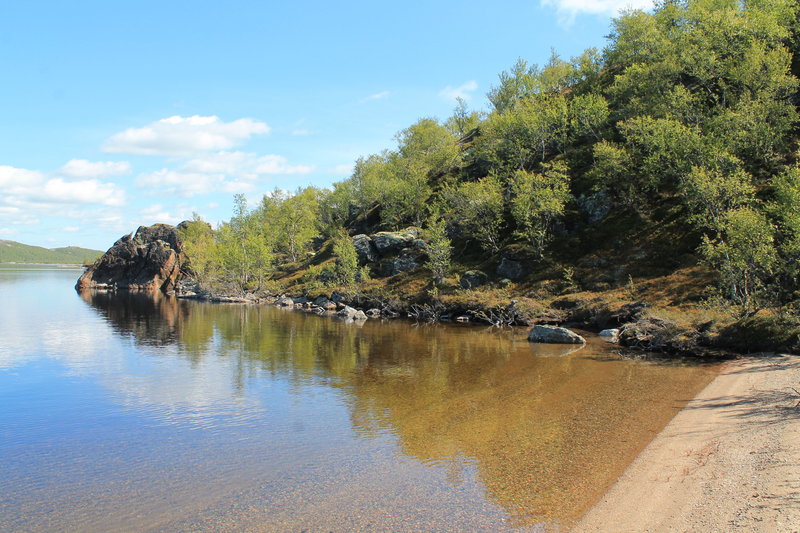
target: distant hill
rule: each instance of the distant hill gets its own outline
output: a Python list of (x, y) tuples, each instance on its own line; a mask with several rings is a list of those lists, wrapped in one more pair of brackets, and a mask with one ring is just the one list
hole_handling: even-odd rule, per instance
[(104, 252), (73, 246), (50, 249), (22, 244), (14, 241), (0, 240), (0, 262), (31, 263), (74, 264), (92, 263)]

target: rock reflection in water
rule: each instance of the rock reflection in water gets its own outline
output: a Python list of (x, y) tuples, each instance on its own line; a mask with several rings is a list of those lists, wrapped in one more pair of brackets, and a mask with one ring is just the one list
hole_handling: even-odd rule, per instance
[(267, 372), (299, 384), (322, 384), (344, 391), (353, 427), (362, 438), (393, 434), (404, 453), (423, 464), (447, 468), (450, 479), (457, 485), (463, 469), (475, 468), (489, 498), (504, 508), (517, 525), (570, 522), (592, 504), (675, 411), (710, 379), (711, 370), (619, 360), (599, 339), (584, 347), (532, 345), (525, 340), (524, 331), (487, 331), (482, 328), (369, 321), (361, 328), (339, 321), (264, 307), (212, 305), (137, 294), (123, 296), (89, 292), (83, 297), (120, 331), (134, 335), (140, 343), (176, 343), (180, 351), (198, 360), (211, 355), (238, 358), (240, 387), (246, 387), (246, 379)]

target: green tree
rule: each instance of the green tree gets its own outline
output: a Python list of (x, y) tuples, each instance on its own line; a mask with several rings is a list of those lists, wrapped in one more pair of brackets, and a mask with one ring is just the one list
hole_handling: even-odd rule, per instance
[(246, 198), (241, 194), (236, 194), (234, 198), (234, 215), (228, 223), (221, 226), (218, 230), (218, 239), (221, 260), (226, 271), (230, 273), (235, 283), (242, 289), (248, 288), (251, 281), (256, 281), (259, 289), (273, 269), (273, 241), (270, 234), (266, 232), (262, 219), (258, 216), (258, 212), (252, 213), (248, 211)]
[(357, 252), (353, 243), (352, 239), (344, 229), (341, 229), (334, 241), (333, 248), (333, 253), (336, 258), (335, 273), (337, 280), (343, 285), (351, 286), (355, 284), (359, 272), (358, 257)]
[(193, 212), (192, 220), (179, 228), (179, 236), (182, 243), (184, 253), (188, 259), (191, 271), (200, 287), (206, 288), (220, 267), (219, 252), (212, 227), (199, 215)]
[(481, 120), (481, 113), (474, 111), (470, 112), (466, 102), (463, 98), (457, 97), (457, 104), (450, 118), (447, 119), (445, 126), (449, 132), (459, 138), (462, 138), (476, 128), (477, 128)]
[(449, 187), (443, 190), (441, 195), (446, 207), (447, 217), (453, 224), (459, 226), (459, 233), (467, 238), (476, 240), (486, 250), (495, 253), (499, 251), (504, 217), (504, 210), (503, 187), (499, 179), (495, 176), (490, 176), (475, 182), (466, 182), (456, 187)]
[(435, 283), (442, 283), (451, 265), (452, 246), (446, 232), (446, 224), (442, 218), (436, 212), (429, 220), (425, 235), (428, 245), (428, 260), (425, 264), (431, 272)]
[(569, 189), (569, 178), (566, 165), (562, 162), (543, 165), (543, 173), (534, 173), (521, 170), (516, 172), (511, 181), (512, 188), (511, 213), (517, 226), (518, 234), (530, 242), (537, 254), (542, 255), (546, 245), (551, 237), (552, 224), (555, 219), (563, 215), (565, 207), (571, 196)]
[(705, 262), (719, 273), (721, 283), (729, 298), (738, 305), (742, 316), (752, 314), (770, 301), (769, 281), (775, 270), (777, 259), (774, 243), (774, 229), (764, 215), (748, 207), (743, 207), (726, 212), (722, 225), (722, 229), (714, 239), (705, 237), (700, 249)]
[(307, 187), (299, 189), (292, 195), (278, 189), (263, 197), (259, 215), (262, 219), (265, 233), (273, 233), (276, 251), (286, 254), (291, 262), (298, 262), (309, 247), (311, 240), (319, 234), (320, 218), (320, 199), (322, 195), (319, 189), (315, 187)]

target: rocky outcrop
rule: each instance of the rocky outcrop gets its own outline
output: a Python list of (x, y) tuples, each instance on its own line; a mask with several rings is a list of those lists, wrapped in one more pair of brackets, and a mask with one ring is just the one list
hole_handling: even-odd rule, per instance
[(496, 272), (499, 276), (513, 280), (520, 279), (528, 274), (528, 270), (525, 266), (522, 261), (516, 260), (506, 256), (503, 256), (500, 263), (497, 268)]
[(585, 339), (579, 335), (565, 328), (553, 326), (539, 325), (533, 327), (529, 333), (528, 340), (531, 342), (553, 344), (585, 344)]
[(379, 258), (377, 249), (371, 238), (367, 235), (363, 234), (352, 236), (353, 243), (357, 253), (360, 263), (363, 264), (374, 262)]
[(372, 240), (379, 254), (383, 256), (398, 252), (404, 248), (410, 247), (419, 236), (419, 231), (415, 228), (406, 228), (406, 229), (394, 232), (380, 232), (373, 235)]
[(177, 229), (173, 225), (157, 224), (149, 227), (142, 226), (134, 233), (121, 238), (80, 277), (76, 285), (77, 290), (95, 289), (141, 291), (155, 291), (172, 292), (181, 278), (181, 268), (185, 260)]
[(402, 230), (390, 232), (379, 232), (372, 235), (361, 234), (353, 236), (352, 240), (361, 264), (370, 266), (373, 273), (379, 276), (391, 276), (417, 268), (422, 264), (426, 256), (428, 247), (426, 242), (420, 238), (420, 231), (416, 228), (410, 227)]
[(488, 281), (488, 276), (484, 272), (477, 270), (472, 270), (464, 273), (460, 279), (459, 284), (462, 289), (473, 289), (485, 285)]
[(612, 197), (605, 191), (599, 191), (589, 195), (582, 195), (577, 199), (576, 203), (579, 210), (586, 218), (587, 222), (591, 224), (604, 219), (611, 211), (614, 205)]

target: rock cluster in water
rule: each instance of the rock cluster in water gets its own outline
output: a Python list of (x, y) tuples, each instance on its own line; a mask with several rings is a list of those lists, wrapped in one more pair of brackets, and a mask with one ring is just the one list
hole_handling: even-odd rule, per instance
[(165, 224), (139, 227), (136, 232), (122, 237), (81, 276), (76, 285), (77, 290), (95, 289), (108, 290), (155, 291), (172, 292), (181, 277), (181, 267), (186, 260), (178, 234), (181, 224), (177, 227)]

